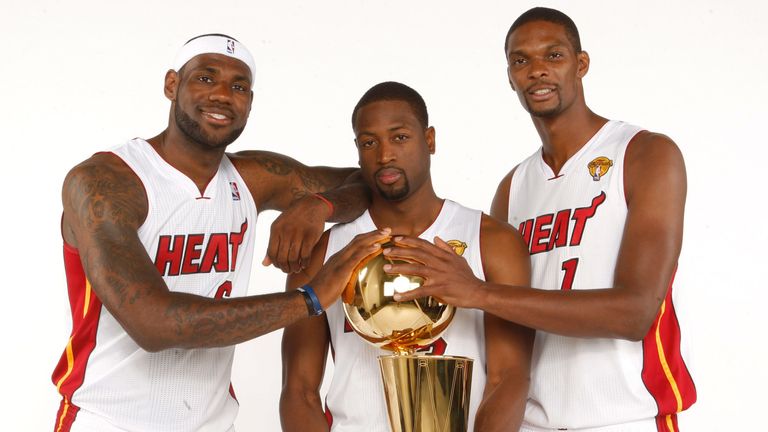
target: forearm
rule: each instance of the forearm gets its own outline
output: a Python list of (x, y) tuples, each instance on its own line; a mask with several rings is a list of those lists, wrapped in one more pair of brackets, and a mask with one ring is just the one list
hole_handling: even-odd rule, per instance
[(482, 401), (476, 414), (475, 421), (475, 430), (485, 432), (508, 431), (518, 432), (523, 419), (529, 388), (528, 379), (516, 379), (508, 378), (494, 385), (487, 381)]
[(328, 432), (329, 426), (322, 408), (322, 403), (319, 395), (316, 390), (311, 392), (307, 391), (289, 390), (284, 388), (283, 392), (280, 399), (280, 416), (282, 428), (284, 432)]
[(370, 203), (370, 190), (359, 178), (358, 172), (355, 172), (342, 184), (334, 188), (324, 191), (319, 194), (322, 198), (326, 199), (332, 206), (332, 212), (326, 220), (330, 222), (348, 222), (355, 219), (367, 209)]
[(297, 292), (289, 292), (230, 299), (212, 299), (184, 293), (170, 293), (153, 305), (145, 307), (146, 319), (139, 319), (141, 323), (132, 335), (142, 347), (150, 351), (156, 351), (173, 347), (184, 348), (203, 348), (229, 346), (249, 340), (286, 326), (308, 316), (306, 305), (301, 295)]
[(620, 288), (585, 290), (545, 290), (523, 287), (512, 287), (486, 283), (475, 301), (476, 307), (500, 317), (527, 327), (565, 336), (591, 338), (618, 338), (632, 340), (640, 340), (645, 336), (656, 314), (660, 301)]

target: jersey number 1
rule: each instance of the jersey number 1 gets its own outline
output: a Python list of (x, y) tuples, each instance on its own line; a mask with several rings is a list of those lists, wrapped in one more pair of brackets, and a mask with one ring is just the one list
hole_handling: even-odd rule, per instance
[(573, 258), (563, 262), (561, 268), (565, 273), (562, 282), (561, 286), (561, 290), (570, 290), (572, 287), (576, 271), (578, 264), (579, 258)]

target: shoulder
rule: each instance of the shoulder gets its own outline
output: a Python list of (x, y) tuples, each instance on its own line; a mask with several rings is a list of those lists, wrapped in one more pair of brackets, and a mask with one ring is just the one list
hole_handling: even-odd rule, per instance
[(519, 232), (512, 226), (505, 222), (501, 221), (486, 214), (482, 214), (480, 231), (482, 247), (484, 251), (487, 249), (492, 252), (503, 253), (508, 256), (513, 255), (527, 256), (527, 249)]
[(682, 153), (676, 143), (670, 138), (663, 134), (644, 130), (637, 133), (630, 141), (627, 148), (625, 159), (628, 163), (647, 160), (666, 159), (683, 161)]
[(509, 171), (502, 179), (498, 185), (491, 206), (491, 215), (496, 218), (503, 220), (507, 220), (509, 202), (512, 180), (519, 165)]
[(651, 185), (657, 182), (671, 186), (680, 185), (685, 185), (686, 178), (684, 158), (680, 149), (676, 143), (666, 135), (648, 131), (641, 131), (634, 136), (629, 143), (624, 157), (625, 187), (629, 197), (636, 186)]
[(62, 201), (64, 209), (64, 215), (62, 227), (65, 240), (74, 245), (75, 232), (89, 224), (92, 228), (96, 223), (105, 222), (128, 225), (137, 228), (143, 223), (148, 207), (146, 194), (143, 184), (133, 171), (119, 157), (112, 153), (105, 152), (96, 154), (72, 168), (65, 178), (62, 189)]
[(510, 225), (487, 215), (483, 214), (481, 221), (481, 251), (484, 270), (489, 281), (516, 284), (528, 284), (530, 275), (530, 261), (527, 247), (518, 231)]
[(85, 186), (85, 191), (124, 189), (138, 188), (143, 191), (143, 185), (131, 168), (118, 156), (109, 152), (102, 152), (94, 155), (72, 168), (64, 179), (64, 192), (84, 191), (80, 190)]

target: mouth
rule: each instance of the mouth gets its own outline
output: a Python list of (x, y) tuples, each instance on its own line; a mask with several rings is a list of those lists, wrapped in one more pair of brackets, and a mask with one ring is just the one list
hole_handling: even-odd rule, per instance
[(401, 178), (403, 174), (401, 170), (394, 168), (382, 168), (376, 172), (376, 179), (381, 183), (385, 185), (390, 185), (395, 183)]
[(556, 86), (549, 85), (545, 86), (537, 85), (529, 88), (527, 92), (530, 96), (533, 101), (543, 101), (547, 100), (552, 97), (556, 94), (557, 90)]
[(221, 110), (210, 110), (202, 109), (201, 114), (209, 123), (217, 125), (228, 125), (232, 123), (233, 119), (232, 115), (228, 113), (221, 112)]

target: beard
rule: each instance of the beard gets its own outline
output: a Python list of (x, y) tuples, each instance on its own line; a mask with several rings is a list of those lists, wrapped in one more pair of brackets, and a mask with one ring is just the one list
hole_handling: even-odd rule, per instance
[(202, 128), (198, 122), (194, 120), (176, 104), (174, 111), (174, 115), (176, 123), (181, 131), (192, 141), (207, 147), (212, 148), (226, 147), (237, 139), (244, 130), (244, 126), (233, 130), (230, 134), (218, 139), (206, 133)]
[(385, 186), (375, 183), (376, 188), (381, 196), (388, 201), (399, 201), (405, 198), (409, 195), (410, 191), (410, 186), (407, 178), (403, 172), (402, 175), (403, 185), (399, 187), (395, 188), (389, 186)]

